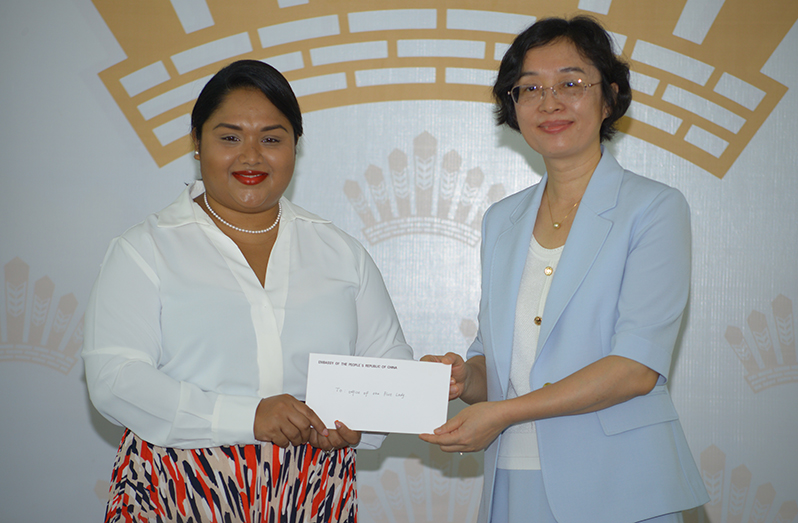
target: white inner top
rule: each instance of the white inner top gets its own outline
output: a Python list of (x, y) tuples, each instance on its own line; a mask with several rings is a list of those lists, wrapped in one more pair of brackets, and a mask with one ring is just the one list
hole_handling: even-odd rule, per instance
[[(538, 339), (541, 326), (534, 323), (534, 317), (543, 317), (546, 299), (564, 246), (553, 249), (546, 249), (539, 244), (533, 235), (521, 280), (517, 302), (510, 375), (507, 398), (509, 399), (525, 395), (531, 392), (530, 381), (531, 370), (537, 355)], [(526, 422), (513, 425), (504, 431), (501, 437), (498, 459), (498, 468), (516, 470), (540, 470), (540, 461), (534, 422)]]

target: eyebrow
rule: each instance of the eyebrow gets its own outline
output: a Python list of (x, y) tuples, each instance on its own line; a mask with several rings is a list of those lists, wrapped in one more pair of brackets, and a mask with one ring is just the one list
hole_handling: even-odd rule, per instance
[[(586, 71), (579, 67), (575, 66), (567, 67), (562, 68), (557, 71), (559, 73), (567, 73), (576, 72), (584, 74), (587, 74)], [(526, 76), (538, 76), (539, 73), (535, 71), (529, 71), (525, 72), (522, 72), (520, 76), (522, 78)]]
[[(265, 132), (274, 130), (278, 129), (282, 129), (283, 131), (288, 132), (288, 131), (283, 125), (279, 124), (265, 126), (258, 131), (261, 132)], [(243, 129), (239, 126), (233, 124), (223, 123), (219, 123), (212, 129), (224, 128), (241, 131)]]

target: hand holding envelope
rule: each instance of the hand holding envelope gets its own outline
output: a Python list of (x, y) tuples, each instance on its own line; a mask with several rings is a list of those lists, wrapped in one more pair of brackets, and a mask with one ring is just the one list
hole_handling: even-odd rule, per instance
[(321, 354), (314, 354), (309, 356), (306, 403), (321, 419), (327, 428), (335, 428), (335, 421), (340, 420), (353, 430), (371, 432), (388, 432), (414, 434), (430, 433), (446, 422), (448, 403), (451, 366), (429, 362)]
[(468, 379), (468, 368), (463, 357), (456, 353), (450, 352), (444, 355), (425, 355), (420, 360), (424, 362), (433, 362), (442, 363), (450, 367), (450, 372), (451, 376), (449, 392), (449, 400), (451, 401), (460, 397), (465, 393), (465, 385)]

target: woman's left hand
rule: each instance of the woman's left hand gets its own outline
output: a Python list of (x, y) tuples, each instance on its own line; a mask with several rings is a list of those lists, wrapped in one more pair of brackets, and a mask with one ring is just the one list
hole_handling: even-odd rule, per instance
[(329, 451), (356, 445), (360, 442), (361, 436), (361, 432), (351, 430), (339, 421), (335, 421), (336, 430), (329, 430), (329, 434), (326, 438), (314, 430), (310, 433), (309, 443), (313, 446), (325, 451)]
[(435, 429), (434, 434), (421, 434), (419, 437), (426, 442), (439, 445), (442, 450), (448, 452), (472, 452), (486, 449), (508, 425), (503, 419), (501, 406), (499, 402), (480, 402), (467, 407), (439, 428)]

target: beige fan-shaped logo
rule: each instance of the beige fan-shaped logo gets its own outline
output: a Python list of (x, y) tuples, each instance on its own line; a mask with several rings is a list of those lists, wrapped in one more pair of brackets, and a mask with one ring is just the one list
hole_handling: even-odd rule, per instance
[[(795, 323), (792, 300), (780, 294), (772, 301), (772, 318), (775, 329), (775, 337), (769, 325), (767, 315), (754, 309), (748, 316), (747, 323), (749, 337), (747, 338), (742, 329), (736, 326), (728, 326), (725, 333), (725, 338), (740, 360), (746, 372), (746, 380), (753, 391), (758, 392), (774, 386), (798, 382), (798, 363), (796, 359)], [(750, 345), (748, 339), (754, 341)]]
[(62, 295), (53, 308), (55, 285), (49, 277), (44, 276), (33, 283), (32, 293), (29, 278), (29, 266), (17, 256), (4, 267), (5, 295), (5, 331), (0, 331), (0, 361), (24, 361), (43, 365), (55, 369), (67, 375), (77, 362), (77, 354), (83, 344), (83, 318), (77, 321), (68, 336), (67, 334), (78, 306), (78, 302), (72, 293)]
[[(344, 183), (344, 192), (364, 223), (363, 234), (372, 245), (393, 237), (410, 234), (435, 234), (458, 240), (473, 247), (479, 243), (482, 216), (488, 206), (505, 196), (506, 192), (502, 184), (495, 184), (484, 190), (485, 175), (478, 166), (464, 171), (461, 156), (454, 149), (439, 157), (436, 138), (426, 131), (414, 138), (411, 155), (395, 148), (387, 157), (388, 180), (382, 168), (371, 164), (364, 173), (366, 192), (359, 182), (349, 180)], [(372, 205), (368, 199), (366, 193), (370, 194)]]
[[(773, 519), (767, 519), (774, 509), (776, 490), (770, 482), (761, 484), (753, 491), (751, 471), (743, 464), (729, 471), (727, 467), (726, 456), (716, 445), (711, 445), (700, 454), (700, 470), (711, 500), (702, 507), (710, 523), (742, 523), (744, 515), (748, 515), (747, 523), (765, 523), (766, 520), (775, 523), (793, 522), (798, 514), (798, 505), (795, 500), (782, 502)], [(684, 512), (684, 523), (701, 523), (702, 517), (701, 508)]]
[(386, 0), (378, 3), (350, 0), (152, 0), (144, 2), (93, 1), (128, 58), (100, 73), (100, 77), (159, 166), (191, 151), (188, 111), (207, 78), (228, 62), (244, 58), (264, 60), (284, 72), (298, 94), (303, 111), (390, 100), (458, 100), (487, 102), (497, 65), (515, 34), (538, 18), (550, 15), (585, 13), (598, 17), (614, 34), (618, 50), (631, 59), (635, 100), (628, 116), (621, 121), (621, 130), (683, 157), (718, 177), (723, 177), (788, 89), (760, 71), (798, 17), (798, 2), (778, 0), (728, 0), (706, 7), (703, 2), (646, 0), (496, 0), (481, 10), (468, 0), (434, 0), (410, 6), (401, 0)]

